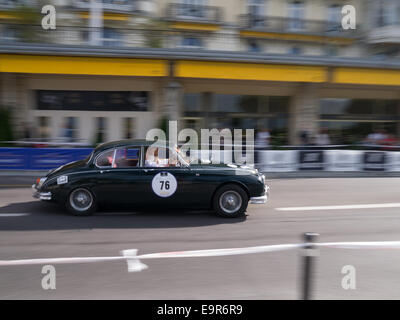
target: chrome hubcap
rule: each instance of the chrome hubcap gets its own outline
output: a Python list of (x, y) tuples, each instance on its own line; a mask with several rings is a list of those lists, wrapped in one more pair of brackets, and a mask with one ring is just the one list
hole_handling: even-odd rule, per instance
[(78, 211), (85, 211), (91, 207), (93, 200), (91, 193), (85, 189), (77, 189), (72, 192), (70, 196), (70, 203), (72, 207), (73, 208)]
[(224, 212), (229, 213), (233, 213), (240, 209), (242, 205), (242, 199), (239, 193), (235, 191), (225, 191), (221, 196), (219, 202), (220, 206)]

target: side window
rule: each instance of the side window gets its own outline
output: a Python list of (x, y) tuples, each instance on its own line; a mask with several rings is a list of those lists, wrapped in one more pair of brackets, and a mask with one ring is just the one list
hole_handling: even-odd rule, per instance
[(138, 148), (120, 148), (122, 149), (117, 149), (115, 157), (115, 167), (119, 168), (123, 168), (138, 167), (140, 162), (140, 149)]
[(181, 165), (177, 158), (177, 155), (172, 153), (169, 148), (157, 147), (150, 147), (146, 149), (145, 158), (145, 166), (148, 167), (180, 167)]
[(114, 155), (114, 149), (103, 153), (98, 157), (96, 161), (96, 165), (99, 167), (112, 167)]

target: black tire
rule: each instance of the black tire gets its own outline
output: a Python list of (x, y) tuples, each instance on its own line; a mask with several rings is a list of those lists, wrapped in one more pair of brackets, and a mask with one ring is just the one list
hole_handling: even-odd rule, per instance
[(96, 200), (93, 194), (89, 189), (83, 188), (76, 188), (70, 192), (66, 201), (66, 206), (68, 210), (72, 215), (79, 216), (88, 216), (94, 213), (97, 209), (97, 205)]
[(223, 217), (232, 218), (236, 218), (242, 216), (245, 212), (247, 208), (249, 199), (247, 194), (243, 188), (237, 185), (233, 184), (228, 184), (219, 188), (216, 192), (213, 199), (213, 207), (216, 214)]

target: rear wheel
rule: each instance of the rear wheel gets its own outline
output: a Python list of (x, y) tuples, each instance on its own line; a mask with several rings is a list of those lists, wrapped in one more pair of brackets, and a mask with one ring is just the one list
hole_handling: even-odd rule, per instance
[(227, 184), (229, 185), (222, 186), (215, 194), (213, 201), (213, 206), (216, 213), (221, 216), (226, 217), (233, 218), (238, 217), (244, 214), (246, 210), (248, 203), (248, 197), (246, 192), (239, 186), (232, 184)]
[(95, 199), (91, 191), (85, 188), (77, 188), (72, 191), (68, 197), (66, 205), (68, 209), (73, 215), (80, 216), (86, 216), (90, 215), (96, 211), (97, 207)]

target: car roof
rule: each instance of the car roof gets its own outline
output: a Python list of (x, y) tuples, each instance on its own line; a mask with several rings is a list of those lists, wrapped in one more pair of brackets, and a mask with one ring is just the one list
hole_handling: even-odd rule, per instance
[(137, 147), (146, 146), (150, 146), (156, 143), (156, 144), (160, 144), (164, 145), (168, 147), (169, 144), (168, 141), (156, 140), (158, 141), (151, 141), (140, 139), (127, 139), (125, 140), (121, 140), (104, 143), (99, 145), (95, 148), (94, 153), (96, 154), (105, 150), (119, 147), (130, 146), (139, 146)]

